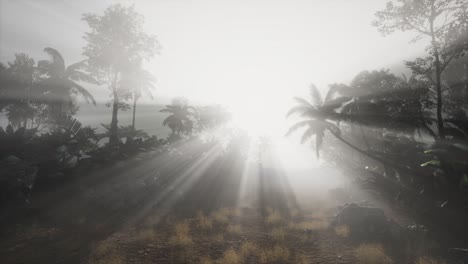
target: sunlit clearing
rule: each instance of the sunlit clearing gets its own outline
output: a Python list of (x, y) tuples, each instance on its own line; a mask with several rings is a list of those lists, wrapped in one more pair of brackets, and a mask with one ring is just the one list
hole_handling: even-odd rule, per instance
[(251, 87), (248, 97), (245, 93), (234, 94), (231, 98), (225, 100), (225, 103), (231, 112), (234, 125), (235, 125), (247, 131), (252, 137), (266, 136), (278, 138), (284, 134), (287, 128), (285, 122), (285, 113), (287, 112), (289, 100), (285, 100), (285, 97), (293, 98), (290, 96), (285, 95), (257, 87)]

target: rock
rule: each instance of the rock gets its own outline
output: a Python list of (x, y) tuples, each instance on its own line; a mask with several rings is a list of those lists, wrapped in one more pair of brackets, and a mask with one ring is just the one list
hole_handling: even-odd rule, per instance
[(78, 162), (78, 156), (73, 155), (69, 155), (71, 156), (68, 156), (64, 162), (64, 167), (67, 168), (73, 168), (77, 166)]
[(8, 156), (1, 161), (2, 163), (4, 162), (9, 165), (12, 165), (17, 164), (21, 162), (21, 159), (13, 155), (10, 155)]
[(389, 222), (386, 217), (382, 209), (373, 207), (361, 206), (354, 203), (350, 203), (343, 207), (334, 218), (332, 222), (333, 226), (347, 225), (351, 232), (351, 236), (364, 237), (373, 237), (385, 234), (389, 231)]
[(342, 203), (347, 202), (351, 200), (351, 194), (347, 191), (346, 191), (342, 188), (336, 188), (328, 190), (328, 194), (332, 200), (334, 200), (339, 203)]
[(66, 153), (67, 151), (67, 147), (64, 145), (62, 145), (58, 147), (57, 146), (56, 151), (59, 153)]

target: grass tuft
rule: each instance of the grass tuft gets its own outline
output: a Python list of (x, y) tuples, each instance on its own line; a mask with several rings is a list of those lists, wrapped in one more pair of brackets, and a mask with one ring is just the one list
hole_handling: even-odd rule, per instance
[(335, 232), (338, 236), (345, 237), (345, 238), (349, 236), (350, 232), (350, 230), (348, 226), (346, 225), (340, 225), (342, 226), (338, 226), (335, 228)]
[(249, 257), (258, 255), (258, 251), (259, 249), (257, 245), (255, 243), (247, 241), (242, 244), (240, 248), (240, 254), (243, 259), (249, 258)]
[(272, 249), (262, 250), (260, 253), (259, 257), (259, 261), (262, 263), (285, 263), (289, 262), (290, 252), (286, 247), (277, 245)]
[(391, 258), (385, 254), (384, 250), (382, 246), (377, 244), (361, 244), (359, 247), (354, 250), (354, 255), (357, 261), (357, 263), (364, 264), (392, 264), (393, 262)]
[(242, 259), (241, 258), (233, 249), (228, 249), (230, 250), (226, 250), (223, 254), (223, 257), (219, 260), (218, 261), (219, 264), (238, 264), (242, 263)]
[(170, 244), (180, 246), (185, 246), (191, 244), (192, 244), (192, 240), (189, 234), (190, 230), (189, 224), (186, 222), (180, 222), (182, 223), (177, 223), (174, 228), (174, 234), (169, 240)]
[(226, 229), (226, 232), (232, 235), (239, 235), (243, 232), (242, 231), (241, 225), (237, 224), (238, 225), (234, 225), (230, 224), (232, 225), (228, 225)]
[(210, 257), (204, 256), (205, 257), (201, 257), (199, 263), (202, 264), (213, 264), (215, 263)]
[(216, 223), (223, 224), (228, 224), (229, 222), (229, 220), (230, 210), (226, 208), (222, 208), (212, 213), (212, 218)]
[(421, 257), (417, 259), (416, 264), (446, 264), (446, 262), (444, 261), (434, 259), (430, 257), (424, 256), (426, 257)]
[(267, 209), (270, 209), (266, 211), (268, 211), (268, 215), (266, 219), (267, 224), (272, 225), (278, 225), (283, 223), (284, 221), (284, 219), (282, 215), (277, 211), (270, 208)]
[(197, 213), (196, 222), (198, 227), (205, 230), (209, 230), (212, 229), (213, 226), (212, 223), (213, 222), (209, 217), (205, 216), (203, 212), (202, 211), (198, 211)]
[(285, 229), (281, 227), (276, 227), (278, 228), (273, 228), (270, 234), (273, 239), (277, 241), (284, 241), (284, 240), (286, 236), (286, 231)]

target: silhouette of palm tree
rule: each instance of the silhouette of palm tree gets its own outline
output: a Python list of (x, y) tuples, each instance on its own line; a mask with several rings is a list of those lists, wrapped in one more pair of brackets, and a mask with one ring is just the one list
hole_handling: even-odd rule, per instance
[(330, 132), (333, 136), (354, 150), (364, 155), (391, 167), (399, 169), (402, 171), (414, 173), (413, 169), (402, 166), (392, 161), (375, 155), (358, 147), (344, 139), (341, 134), (341, 130), (334, 122), (338, 123), (344, 121), (359, 122), (359, 117), (351, 116), (337, 111), (350, 101), (348, 97), (334, 97), (339, 91), (332, 86), (328, 91), (327, 94), (323, 100), (318, 90), (315, 85), (311, 85), (310, 89), (311, 93), (311, 102), (308, 101), (302, 98), (293, 98), (297, 101), (297, 105), (290, 109), (287, 114), (288, 117), (293, 114), (298, 113), (303, 120), (291, 126), (286, 135), (289, 135), (299, 129), (305, 127), (306, 129), (301, 138), (301, 143), (305, 142), (310, 138), (315, 135), (316, 147), (316, 154), (319, 159), (319, 153), (326, 131)]
[(341, 106), (341, 103), (336, 103), (338, 102), (332, 98), (336, 90), (330, 89), (323, 100), (316, 86), (312, 84), (310, 87), (311, 101), (297, 97), (294, 98), (297, 103), (297, 105), (290, 109), (287, 114), (287, 117), (297, 113), (304, 119), (296, 123), (290, 127), (286, 135), (289, 135), (299, 129), (305, 127), (306, 129), (302, 135), (301, 143), (305, 143), (309, 139), (315, 135), (315, 146), (317, 158), (320, 158), (320, 148), (323, 142), (324, 135), (327, 130), (336, 135), (340, 135), (341, 133), (340, 128), (333, 123), (327, 120), (331, 116), (334, 114), (335, 109)]
[(38, 86), (44, 98), (44, 101), (57, 105), (59, 113), (59, 118), (62, 118), (64, 114), (68, 114), (65, 108), (66, 104), (71, 105), (73, 104), (73, 97), (75, 94), (83, 97), (88, 103), (91, 102), (96, 105), (94, 98), (89, 92), (89, 91), (76, 82), (85, 82), (95, 84), (99, 84), (98, 81), (85, 72), (86, 62), (82, 61), (73, 64), (66, 67), (65, 62), (61, 54), (53, 48), (48, 47), (43, 50), (52, 57), (50, 60), (42, 60), (38, 62), (38, 69), (41, 74), (47, 75), (47, 78), (39, 83)]
[(172, 105), (166, 105), (166, 107), (159, 112), (170, 113), (170, 114), (167, 118), (163, 120), (163, 125), (167, 126), (171, 129), (173, 133), (177, 134), (179, 137), (182, 133), (187, 135), (191, 133), (193, 129), (194, 123), (192, 119), (193, 118), (195, 109), (191, 106), (189, 106), (187, 100), (181, 98), (173, 100)]

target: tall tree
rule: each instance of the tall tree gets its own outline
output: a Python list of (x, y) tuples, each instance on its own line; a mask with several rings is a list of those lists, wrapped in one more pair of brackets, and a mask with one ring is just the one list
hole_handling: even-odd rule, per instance
[(60, 122), (65, 118), (73, 113), (74, 103), (72, 98), (76, 95), (81, 95), (88, 103), (91, 102), (96, 105), (95, 99), (89, 91), (78, 83), (83, 82), (94, 84), (99, 84), (97, 80), (93, 78), (90, 74), (85, 71), (87, 66), (85, 61), (81, 61), (70, 65), (66, 68), (63, 56), (56, 50), (47, 46), (44, 50), (51, 58), (48, 60), (42, 60), (38, 62), (38, 67), (39, 73), (45, 75), (46, 79), (40, 81), (37, 85), (41, 92), (45, 102), (51, 105), (52, 109), (51, 112), (55, 112), (55, 121)]
[[(329, 132), (337, 139), (357, 152), (366, 156), (387, 166), (397, 169), (401, 171), (414, 173), (412, 169), (404, 166), (386, 158), (374, 154), (373, 152), (364, 150), (354, 144), (343, 138), (340, 127), (338, 126), (339, 122), (346, 122), (351, 123), (364, 124), (368, 122), (367, 118), (346, 113), (340, 113), (341, 109), (348, 104), (354, 102), (348, 97), (335, 96), (339, 91), (336, 86), (332, 86), (328, 91), (326, 97), (322, 98), (317, 88), (311, 84), (311, 101), (301, 98), (294, 98), (297, 104), (287, 112), (287, 117), (297, 113), (301, 120), (291, 126), (287, 133), (289, 135), (301, 128), (305, 128), (301, 139), (301, 143), (307, 142), (311, 137), (315, 136), (315, 145), (317, 158), (320, 156), (320, 148), (323, 142), (325, 136), (325, 132)], [(381, 118), (385, 121), (385, 116)]]
[(332, 100), (334, 90), (330, 89), (323, 100), (316, 86), (312, 84), (310, 87), (311, 100), (309, 101), (305, 99), (296, 97), (294, 98), (297, 103), (297, 105), (290, 109), (286, 116), (288, 117), (297, 113), (304, 119), (291, 126), (287, 133), (289, 135), (300, 128), (304, 128), (306, 129), (303, 134), (301, 139), (301, 143), (304, 143), (313, 136), (315, 136), (315, 146), (317, 159), (320, 157), (320, 148), (322, 144), (325, 133), (328, 130), (334, 134), (338, 135), (341, 133), (339, 127), (335, 124), (327, 119), (332, 111), (341, 106), (341, 104), (329, 104)]
[(154, 99), (152, 92), (155, 87), (156, 78), (149, 72), (143, 69), (141, 63), (140, 63), (135, 67), (132, 70), (127, 72), (124, 76), (122, 82), (124, 88), (130, 90), (132, 94), (133, 104), (132, 129), (136, 130), (135, 129), (136, 111), (137, 101), (144, 95), (148, 96), (150, 99)]
[(442, 110), (443, 110), (442, 85), (442, 74), (451, 61), (459, 56), (463, 55), (465, 47), (461, 46), (458, 37), (461, 32), (465, 32), (468, 24), (468, 1), (462, 0), (397, 0), (388, 2), (385, 9), (376, 13), (376, 19), (373, 23), (383, 35), (388, 35), (398, 30), (403, 31), (413, 31), (419, 34), (413, 41), (417, 41), (423, 37), (429, 37), (430, 43), (428, 48), (429, 56), (425, 58), (419, 58), (412, 62), (407, 63), (414, 73), (423, 76), (431, 81), (435, 87), (436, 101), (436, 110), (438, 133), (440, 138), (445, 138), (445, 133), (444, 124)]
[(0, 71), (0, 111), (4, 111), (10, 123), (15, 127), (26, 127), (30, 123), (31, 123), (37, 113), (37, 109), (33, 106), (33, 95), (32, 90), (35, 79), (35, 63), (33, 59), (24, 53), (15, 54), (15, 60), (12, 62), (8, 62), (8, 67), (1, 66)]
[(158, 47), (158, 43), (155, 37), (144, 32), (143, 29), (144, 17), (135, 10), (134, 6), (126, 7), (117, 3), (107, 8), (102, 15), (92, 14), (87, 14), (83, 15), (83, 20), (86, 21), (92, 31), (85, 33), (84, 39), (88, 42), (84, 49), (83, 55), (87, 57), (94, 74), (101, 80), (106, 82), (111, 92), (112, 101), (108, 104), (112, 106), (112, 117), (110, 131), (109, 143), (114, 144), (119, 141), (118, 132), (118, 110), (128, 108), (128, 105), (124, 102), (131, 97), (131, 92), (122, 83), (123, 75), (128, 71), (138, 62), (151, 59), (154, 55)]

